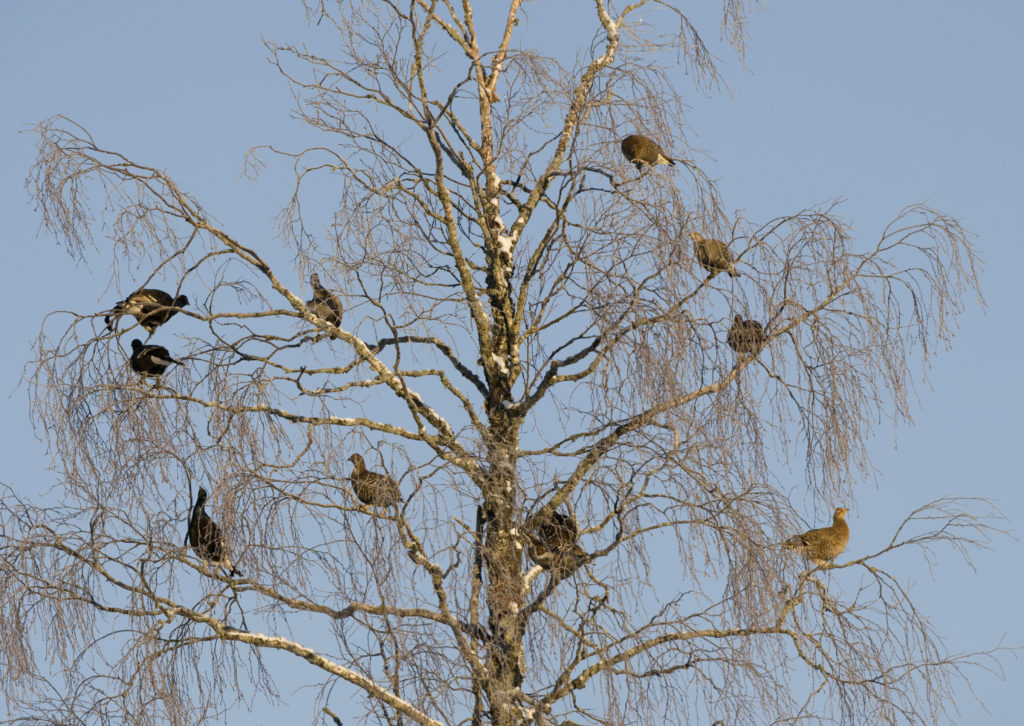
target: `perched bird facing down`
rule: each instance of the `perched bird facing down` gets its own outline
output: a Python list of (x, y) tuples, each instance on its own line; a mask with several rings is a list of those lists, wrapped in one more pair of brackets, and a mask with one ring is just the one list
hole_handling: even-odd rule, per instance
[(172, 298), (168, 293), (161, 290), (144, 288), (134, 292), (124, 300), (116, 304), (109, 315), (104, 318), (107, 330), (113, 332), (117, 321), (123, 314), (131, 314), (151, 335), (156, 328), (165, 323), (182, 308), (189, 304), (188, 296), (182, 295)]
[(727, 344), (738, 353), (759, 353), (768, 340), (761, 323), (753, 320), (743, 320), (739, 314), (734, 316), (734, 321), (727, 335)]
[(626, 159), (639, 169), (643, 169), (644, 165), (651, 166), (661, 164), (675, 165), (675, 160), (667, 156), (656, 142), (644, 135), (634, 134), (624, 138), (621, 143), (621, 150)]
[(563, 574), (587, 557), (587, 553), (578, 545), (579, 530), (576, 520), (570, 515), (555, 511), (549, 518), (539, 523), (533, 531), (528, 551), (532, 560), (543, 568)]
[(229, 576), (236, 576), (241, 574), (231, 563), (224, 551), (223, 537), (219, 527), (207, 514), (204, 506), (209, 494), (200, 486), (195, 504), (192, 510), (187, 532), (190, 545), (202, 559), (224, 566), (228, 571)]
[(159, 376), (163, 374), (169, 365), (176, 363), (181, 364), (178, 360), (172, 358), (166, 348), (156, 345), (143, 345), (139, 339), (133, 339), (131, 343), (133, 351), (130, 357), (131, 368), (144, 376)]
[(849, 538), (849, 528), (845, 520), (848, 509), (844, 507), (835, 509), (832, 526), (816, 529), (789, 538), (784, 544), (787, 548), (796, 550), (817, 565), (821, 565), (836, 558), (846, 548)]
[(332, 293), (322, 286), (317, 273), (312, 273), (310, 279), (313, 290), (313, 298), (306, 303), (308, 309), (314, 314), (335, 326), (341, 325), (342, 307), (338, 298)]
[(708, 279), (714, 278), (719, 272), (726, 272), (732, 277), (738, 277), (740, 273), (737, 272), (733, 258), (726, 244), (718, 240), (706, 238), (696, 232), (691, 231), (690, 236), (693, 242), (695, 255), (700, 265), (710, 273)]
[(351, 478), (353, 489), (357, 497), (362, 503), (373, 506), (391, 506), (402, 500), (398, 482), (388, 475), (367, 470), (362, 456), (356, 452), (348, 458), (353, 463), (354, 468)]

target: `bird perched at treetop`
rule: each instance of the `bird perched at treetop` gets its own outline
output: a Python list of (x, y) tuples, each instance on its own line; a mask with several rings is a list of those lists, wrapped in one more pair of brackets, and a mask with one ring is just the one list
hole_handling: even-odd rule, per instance
[(626, 159), (640, 170), (645, 166), (649, 166), (661, 164), (675, 165), (675, 160), (665, 154), (655, 141), (645, 136), (638, 134), (633, 134), (624, 138), (621, 143), (621, 150)]
[(760, 322), (752, 320), (743, 320), (739, 314), (734, 316), (734, 321), (727, 335), (727, 344), (738, 353), (759, 353), (767, 342), (767, 337)]
[(367, 470), (362, 455), (355, 453), (348, 458), (353, 463), (354, 469), (351, 478), (353, 489), (357, 497), (362, 503), (373, 506), (391, 506), (402, 500), (399, 484), (389, 475)]
[(588, 554), (578, 545), (579, 529), (575, 517), (555, 510), (550, 516), (535, 526), (531, 534), (528, 552), (534, 562), (544, 568), (563, 576), (586, 558)]
[(832, 526), (816, 529), (791, 537), (784, 543), (786, 547), (797, 551), (817, 565), (822, 565), (834, 559), (843, 552), (849, 542), (849, 528), (845, 519), (848, 509), (844, 507), (835, 508)]
[(133, 351), (129, 359), (131, 367), (134, 371), (145, 376), (153, 376), (157, 377), (163, 374), (169, 365), (181, 362), (171, 357), (166, 347), (155, 345), (143, 345), (139, 339), (133, 339), (131, 343)]
[(339, 299), (332, 293), (322, 286), (317, 273), (311, 273), (310, 280), (313, 290), (313, 298), (305, 304), (310, 312), (334, 326), (340, 325), (343, 310)]
[(116, 304), (109, 315), (105, 316), (104, 320), (108, 331), (113, 332), (117, 321), (123, 314), (131, 314), (151, 334), (160, 326), (165, 323), (182, 308), (188, 305), (189, 301), (186, 295), (179, 295), (173, 298), (166, 292), (158, 289), (143, 288), (134, 292), (124, 300)]
[(189, 543), (194, 550), (202, 559), (222, 566), (228, 570), (228, 574), (233, 577), (241, 574), (231, 563), (224, 550), (223, 536), (218, 526), (205, 511), (205, 502), (209, 495), (204, 488), (200, 487), (190, 517), (187, 534)]
[(696, 232), (691, 231), (690, 236), (693, 242), (695, 255), (700, 265), (710, 273), (708, 279), (714, 278), (719, 272), (727, 272), (732, 278), (740, 275), (736, 269), (733, 258), (726, 244), (718, 240), (706, 238)]

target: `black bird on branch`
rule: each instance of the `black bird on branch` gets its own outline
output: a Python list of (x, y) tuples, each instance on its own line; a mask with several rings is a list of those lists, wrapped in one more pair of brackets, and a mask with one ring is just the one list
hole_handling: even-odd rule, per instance
[(209, 495), (204, 488), (200, 487), (192, 510), (187, 532), (188, 540), (193, 549), (203, 560), (223, 566), (231, 577), (239, 576), (241, 573), (234, 567), (225, 553), (223, 537), (219, 527), (205, 511), (205, 502)]
[(171, 364), (178, 364), (182, 363), (172, 357), (165, 347), (156, 345), (143, 345), (139, 339), (133, 339), (131, 344), (133, 351), (129, 360), (132, 369), (145, 377), (149, 376), (160, 377)]
[(173, 298), (167, 292), (157, 289), (142, 288), (134, 292), (125, 299), (114, 306), (111, 312), (104, 318), (108, 332), (113, 332), (118, 319), (125, 314), (132, 314), (150, 335), (160, 326), (164, 324), (182, 308), (188, 305), (189, 301), (186, 295), (179, 295)]

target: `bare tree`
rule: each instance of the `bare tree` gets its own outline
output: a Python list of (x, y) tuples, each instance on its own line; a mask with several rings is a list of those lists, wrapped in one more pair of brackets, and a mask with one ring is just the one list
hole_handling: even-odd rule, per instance
[[(309, 703), (310, 721), (340, 723), (338, 701), (358, 696), (365, 722), (422, 724), (931, 723), (949, 707), (952, 686), (967, 665), (995, 665), (991, 652), (951, 655), (886, 564), (896, 549), (984, 546), (994, 530), (985, 502), (939, 500), (910, 513), (885, 549), (815, 566), (782, 548), (782, 541), (854, 500), (854, 484), (871, 470), (865, 443), (879, 418), (908, 419), (913, 367), (949, 341), (951, 324), (978, 283), (974, 253), (958, 220), (928, 207), (910, 206), (870, 243), (855, 245), (834, 207), (811, 208), (758, 223), (729, 213), (687, 143), (678, 67), (704, 92), (719, 84), (712, 56), (679, 6), (654, 0), (578, 3), (579, 42), (550, 56), (529, 45), (530, 25), (547, 21), (545, 4), (508, 0), (506, 14), (449, 0), (306, 2), (318, 39), (330, 30), (331, 50), (270, 44), (272, 59), (295, 91), (298, 115), (325, 140), (305, 150), (254, 149), (248, 169), (282, 161), (295, 168), (295, 190), (281, 212), (278, 244), (239, 239), (165, 173), (111, 150), (66, 117), (39, 124), (39, 157), (28, 182), (47, 226), (73, 255), (107, 260), (121, 297), (138, 288), (167, 289), (157, 302), (187, 294), (190, 306), (140, 313), (151, 334), (127, 313), (104, 328), (106, 310), (49, 314), (27, 373), (37, 422), (51, 448), (62, 504), (44, 507), (4, 493), (0, 553), (0, 678), (12, 709), (30, 721), (192, 725), (277, 693), (267, 651), (288, 653), (320, 692)], [(676, 164), (633, 167), (618, 146), (631, 133), (654, 139)], [(742, 55), (747, 2), (723, 2), (724, 33)], [(128, 366), (132, 337), (163, 348), (147, 378)], [(789, 497), (793, 468), (800, 469), (813, 512), (799, 512)], [(690, 237), (722, 241), (696, 253)]]

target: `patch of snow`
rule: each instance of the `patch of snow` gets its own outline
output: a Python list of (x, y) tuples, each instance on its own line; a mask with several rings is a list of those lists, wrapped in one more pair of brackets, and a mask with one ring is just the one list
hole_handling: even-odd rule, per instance
[(498, 235), (497, 239), (499, 243), (501, 253), (507, 257), (511, 257), (514, 244), (513, 238), (507, 235)]
[(503, 400), (500, 405), (505, 410), (511, 410), (514, 406), (513, 402), (507, 400)]
[(503, 357), (496, 353), (492, 353), (490, 357), (492, 361), (499, 370), (507, 374), (508, 370)]

